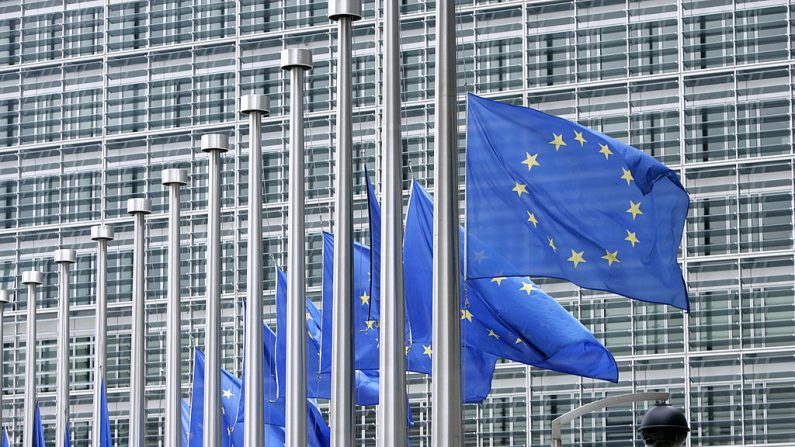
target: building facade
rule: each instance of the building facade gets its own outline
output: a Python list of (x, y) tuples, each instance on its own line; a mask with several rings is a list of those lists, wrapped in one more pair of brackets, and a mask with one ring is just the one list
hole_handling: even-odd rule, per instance
[[(126, 198), (147, 195), (155, 211), (148, 219), (147, 286), (147, 445), (161, 445), (164, 401), (167, 195), (159, 181), (162, 168), (188, 168), (191, 180), (183, 195), (182, 283), (184, 383), (190, 384), (191, 346), (203, 346), (207, 171), (207, 157), (197, 149), (202, 133), (228, 133), (233, 149), (223, 156), (223, 323), (225, 368), (240, 373), (242, 348), (242, 305), (246, 292), (247, 125), (235, 111), (238, 96), (258, 92), (271, 97), (271, 117), (264, 122), (264, 222), (266, 297), (269, 322), (274, 322), (274, 266), (285, 261), (287, 224), (287, 80), (278, 63), (282, 48), (299, 46), (313, 50), (314, 69), (307, 73), (306, 138), (308, 261), (310, 296), (320, 297), (321, 230), (332, 229), (336, 36), (325, 1), (297, 0), (0, 0), (0, 286), (15, 291), (17, 307), (6, 312), (3, 354), (6, 392), (2, 414), (12, 436), (20, 440), (25, 372), (25, 313), (29, 302), (20, 280), (20, 272), (36, 268), (46, 273), (40, 296), (37, 383), (49, 440), (54, 435), (56, 316), (56, 273), (51, 254), (58, 246), (77, 249), (72, 292), (72, 429), (76, 445), (86, 445), (91, 423), (95, 248), (88, 229), (101, 221), (113, 225), (117, 234), (109, 249), (109, 368), (107, 380), (114, 437), (122, 447), (127, 443), (131, 313), (132, 219), (126, 215)], [(549, 445), (552, 418), (597, 398), (634, 391), (666, 390), (690, 418), (692, 446), (782, 446), (795, 444), (795, 253), (793, 249), (793, 142), (795, 7), (785, 0), (460, 0), (458, 4), (458, 77), (461, 90), (461, 164), (464, 152), (464, 91), (536, 108), (577, 121), (634, 145), (677, 170), (692, 198), (680, 256), (691, 299), (692, 313), (577, 288), (561, 281), (538, 279), (537, 283), (582, 321), (616, 356), (622, 373), (619, 384), (577, 378), (512, 363), (499, 364), (490, 398), (483, 404), (465, 407), (467, 446)], [(412, 177), (433, 188), (434, 0), (402, 1), (402, 108), (406, 192)], [(354, 26), (354, 137), (357, 238), (368, 242), (361, 174), (366, 166), (379, 177), (382, 45), (382, 11), (379, 2), (364, 0), (364, 18)], [(634, 434), (646, 404), (600, 412), (564, 428), (564, 445), (605, 446), (642, 445)], [(409, 385), (413, 416), (412, 445), (428, 445), (431, 437), (428, 378), (412, 374)], [(359, 430), (362, 445), (375, 445), (375, 407), (361, 408)]]

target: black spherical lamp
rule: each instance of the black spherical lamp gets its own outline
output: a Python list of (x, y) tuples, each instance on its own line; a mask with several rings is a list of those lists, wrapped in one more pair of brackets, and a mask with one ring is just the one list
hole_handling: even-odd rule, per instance
[(688, 422), (683, 411), (667, 403), (659, 402), (647, 412), (642, 420), (639, 430), (640, 434), (647, 447), (681, 447), (684, 443), (690, 430)]

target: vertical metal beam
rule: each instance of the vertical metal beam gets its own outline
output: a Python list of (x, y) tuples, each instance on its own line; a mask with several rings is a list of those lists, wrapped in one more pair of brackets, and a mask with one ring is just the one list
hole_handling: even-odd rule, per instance
[(69, 294), (69, 267), (76, 262), (76, 255), (73, 249), (59, 249), (54, 252), (54, 261), (58, 267), (58, 297), (59, 307), (57, 329), (58, 338), (57, 343), (57, 367), (56, 390), (57, 395), (56, 404), (56, 447), (64, 447), (67, 442), (67, 430), (69, 417), (70, 401), (70, 317)]
[(384, 195), (381, 245), (380, 350), (380, 381), (379, 385), (380, 403), (378, 410), (377, 439), (381, 447), (407, 446), (405, 360), (405, 310), (404, 305), (402, 243), (403, 239), (401, 118), (400, 111), (400, 48), (399, 31), (400, 0), (384, 0), (384, 77), (383, 94), (384, 106), (382, 126), (382, 174)]
[(27, 317), (25, 385), (24, 405), (23, 444), (24, 447), (34, 447), (34, 426), (36, 403), (37, 399), (36, 392), (36, 380), (37, 376), (36, 363), (37, 352), (36, 351), (37, 322), (36, 313), (36, 288), (43, 283), (43, 274), (39, 271), (26, 271), (22, 273), (22, 283), (27, 286)]
[(262, 447), (264, 443), (264, 368), (262, 280), (262, 165), (261, 131), (262, 118), (268, 115), (269, 101), (266, 95), (251, 94), (240, 97), (240, 112), (249, 115), (248, 213), (247, 282), (247, 293), (248, 297), (245, 321), (245, 353), (246, 359), (245, 378), (244, 447)]
[(201, 137), (201, 150), (209, 155), (208, 176), (208, 209), (206, 283), (207, 297), (206, 304), (205, 367), (204, 418), (203, 447), (217, 447), (222, 443), (221, 387), (221, 256), (221, 155), (228, 150), (228, 137), (222, 134), (208, 134)]
[(288, 213), (289, 219), (288, 242), (287, 327), (278, 330), (286, 329), (286, 380), (287, 384), (286, 405), (286, 445), (303, 446), (307, 444), (306, 395), (306, 340), (305, 239), (305, 227), (304, 122), (303, 112), (304, 92), (304, 71), (312, 69), (312, 56), (310, 50), (296, 49), (285, 49), (281, 55), (281, 67), (290, 73), (290, 136)]
[(144, 447), (145, 414), (145, 334), (145, 216), (151, 213), (151, 201), (147, 198), (132, 198), (127, 201), (128, 213), (134, 216), (133, 278), (132, 299), (133, 303), (132, 316), (131, 366), (130, 407), (129, 447)]
[(4, 369), (3, 352), (2, 348), (3, 344), (3, 331), (4, 313), (6, 305), (10, 305), (13, 304), (12, 295), (8, 290), (0, 290), (0, 431), (3, 427), (3, 420), (2, 411), (5, 407), (3, 405), (3, 385), (4, 377), (3, 373)]
[(165, 444), (171, 446), (181, 446), (182, 432), (181, 375), (181, 311), (180, 250), (180, 187), (187, 184), (188, 174), (186, 170), (180, 169), (167, 169), (162, 171), (162, 183), (169, 191), (168, 257), (166, 351), (165, 430)]
[(433, 402), (432, 447), (458, 446), (463, 444), (462, 431), (461, 352), (460, 323), (460, 276), (458, 228), (458, 181), (456, 48), (455, 33), (455, 0), (438, 0), (436, 16), (437, 59), (435, 69), (435, 101), (436, 127), (434, 161), (434, 180), (435, 196), (433, 228), (433, 323), (432, 396)]
[(361, 19), (361, 0), (332, 0), (329, 4), (329, 18), (338, 22), (337, 105), (336, 123), (335, 226), (333, 289), (333, 313), (331, 400), (330, 406), (331, 445), (335, 447), (352, 446), (355, 441), (354, 365), (355, 331), (353, 324), (353, 280), (352, 143), (352, 22)]
[(91, 226), (91, 239), (97, 242), (96, 273), (96, 306), (95, 329), (95, 352), (93, 417), (92, 432), (92, 447), (100, 447), (101, 425), (100, 419), (102, 410), (101, 403), (101, 395), (106, 373), (107, 351), (107, 248), (108, 242), (114, 239), (114, 233), (112, 227), (105, 225)]

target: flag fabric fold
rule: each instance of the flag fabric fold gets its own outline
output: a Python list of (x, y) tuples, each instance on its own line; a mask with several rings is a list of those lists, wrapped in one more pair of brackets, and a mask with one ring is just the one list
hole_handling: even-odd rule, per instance
[(44, 431), (41, 416), (40, 407), (38, 402), (36, 402), (36, 406), (34, 416), (33, 438), (34, 442), (34, 447), (44, 447), (47, 445), (45, 444)]
[(7, 431), (7, 429), (4, 429), (3, 432), (3, 437), (2, 442), (0, 445), (3, 447), (10, 447), (10, 443)]
[[(612, 355), (580, 322), (528, 278), (505, 278), (465, 280), (461, 275), (461, 331), (464, 347), (463, 352), (477, 350), (533, 366), (586, 377), (617, 381), (618, 369)], [(415, 181), (411, 190), (404, 243), (406, 290), (410, 301), (412, 332), (416, 344), (416, 328), (431, 325), (431, 300), (433, 233), (433, 198)], [(430, 336), (424, 336), (421, 342), (423, 346), (430, 343)], [(489, 259), (498, 260), (497, 256), (489, 251)], [(465, 378), (465, 389), (472, 383)]]
[[(467, 279), (534, 276), (561, 278), (586, 288), (611, 292), (642, 301), (666, 304), (687, 310), (689, 306), (686, 287), (676, 259), (690, 200), (675, 172), (650, 156), (622, 142), (573, 122), (528, 108), (501, 103), (469, 94), (468, 102), (467, 150), (466, 155)], [(489, 262), (473, 240), (502, 256), (504, 263)]]
[(100, 403), (101, 412), (100, 413), (100, 420), (95, 422), (101, 424), (100, 429), (100, 447), (113, 447), (110, 423), (109, 412), (108, 407), (107, 394), (104, 377), (103, 378), (100, 384), (101, 388)]

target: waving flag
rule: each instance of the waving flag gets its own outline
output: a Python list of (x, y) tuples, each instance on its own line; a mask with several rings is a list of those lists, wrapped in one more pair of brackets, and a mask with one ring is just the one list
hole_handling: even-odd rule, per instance
[[(467, 275), (468, 279), (533, 276), (562, 278), (583, 287), (611, 292), (642, 301), (667, 304), (687, 310), (689, 305), (686, 288), (676, 259), (690, 199), (674, 172), (648, 155), (619, 141), (575, 123), (531, 109), (489, 100), (470, 94), (468, 104), (467, 148), (466, 154)], [(505, 263), (488, 262), (486, 251), (502, 254)], [(473, 240), (486, 247), (487, 251), (476, 248)]]
[(34, 442), (33, 447), (45, 447), (44, 431), (41, 416), (39, 403), (37, 401), (34, 416), (34, 427), (33, 438)]
[(100, 408), (101, 406), (100, 420), (96, 422), (100, 424), (100, 447), (113, 447), (111, 432), (109, 413), (108, 409), (107, 394), (104, 379), (104, 377), (101, 382), (101, 392), (100, 399), (101, 397)]
[[(574, 317), (527, 278), (498, 278), (470, 280), (462, 284), (461, 331), (465, 348), (463, 352), (477, 350), (538, 367), (588, 377), (617, 381), (618, 371), (615, 361), (607, 349)], [(413, 335), (417, 327), (423, 328), (431, 324), (431, 307), (433, 212), (433, 199), (415, 180), (412, 188), (404, 240), (406, 292), (409, 299)], [(430, 344), (430, 335), (423, 335), (420, 342), (423, 347)], [(465, 377), (465, 389), (474, 383)], [(499, 260), (497, 256), (489, 252), (491, 260)]]
[(0, 444), (3, 447), (10, 447), (10, 444), (8, 434), (6, 429), (3, 430), (3, 435), (2, 444)]

